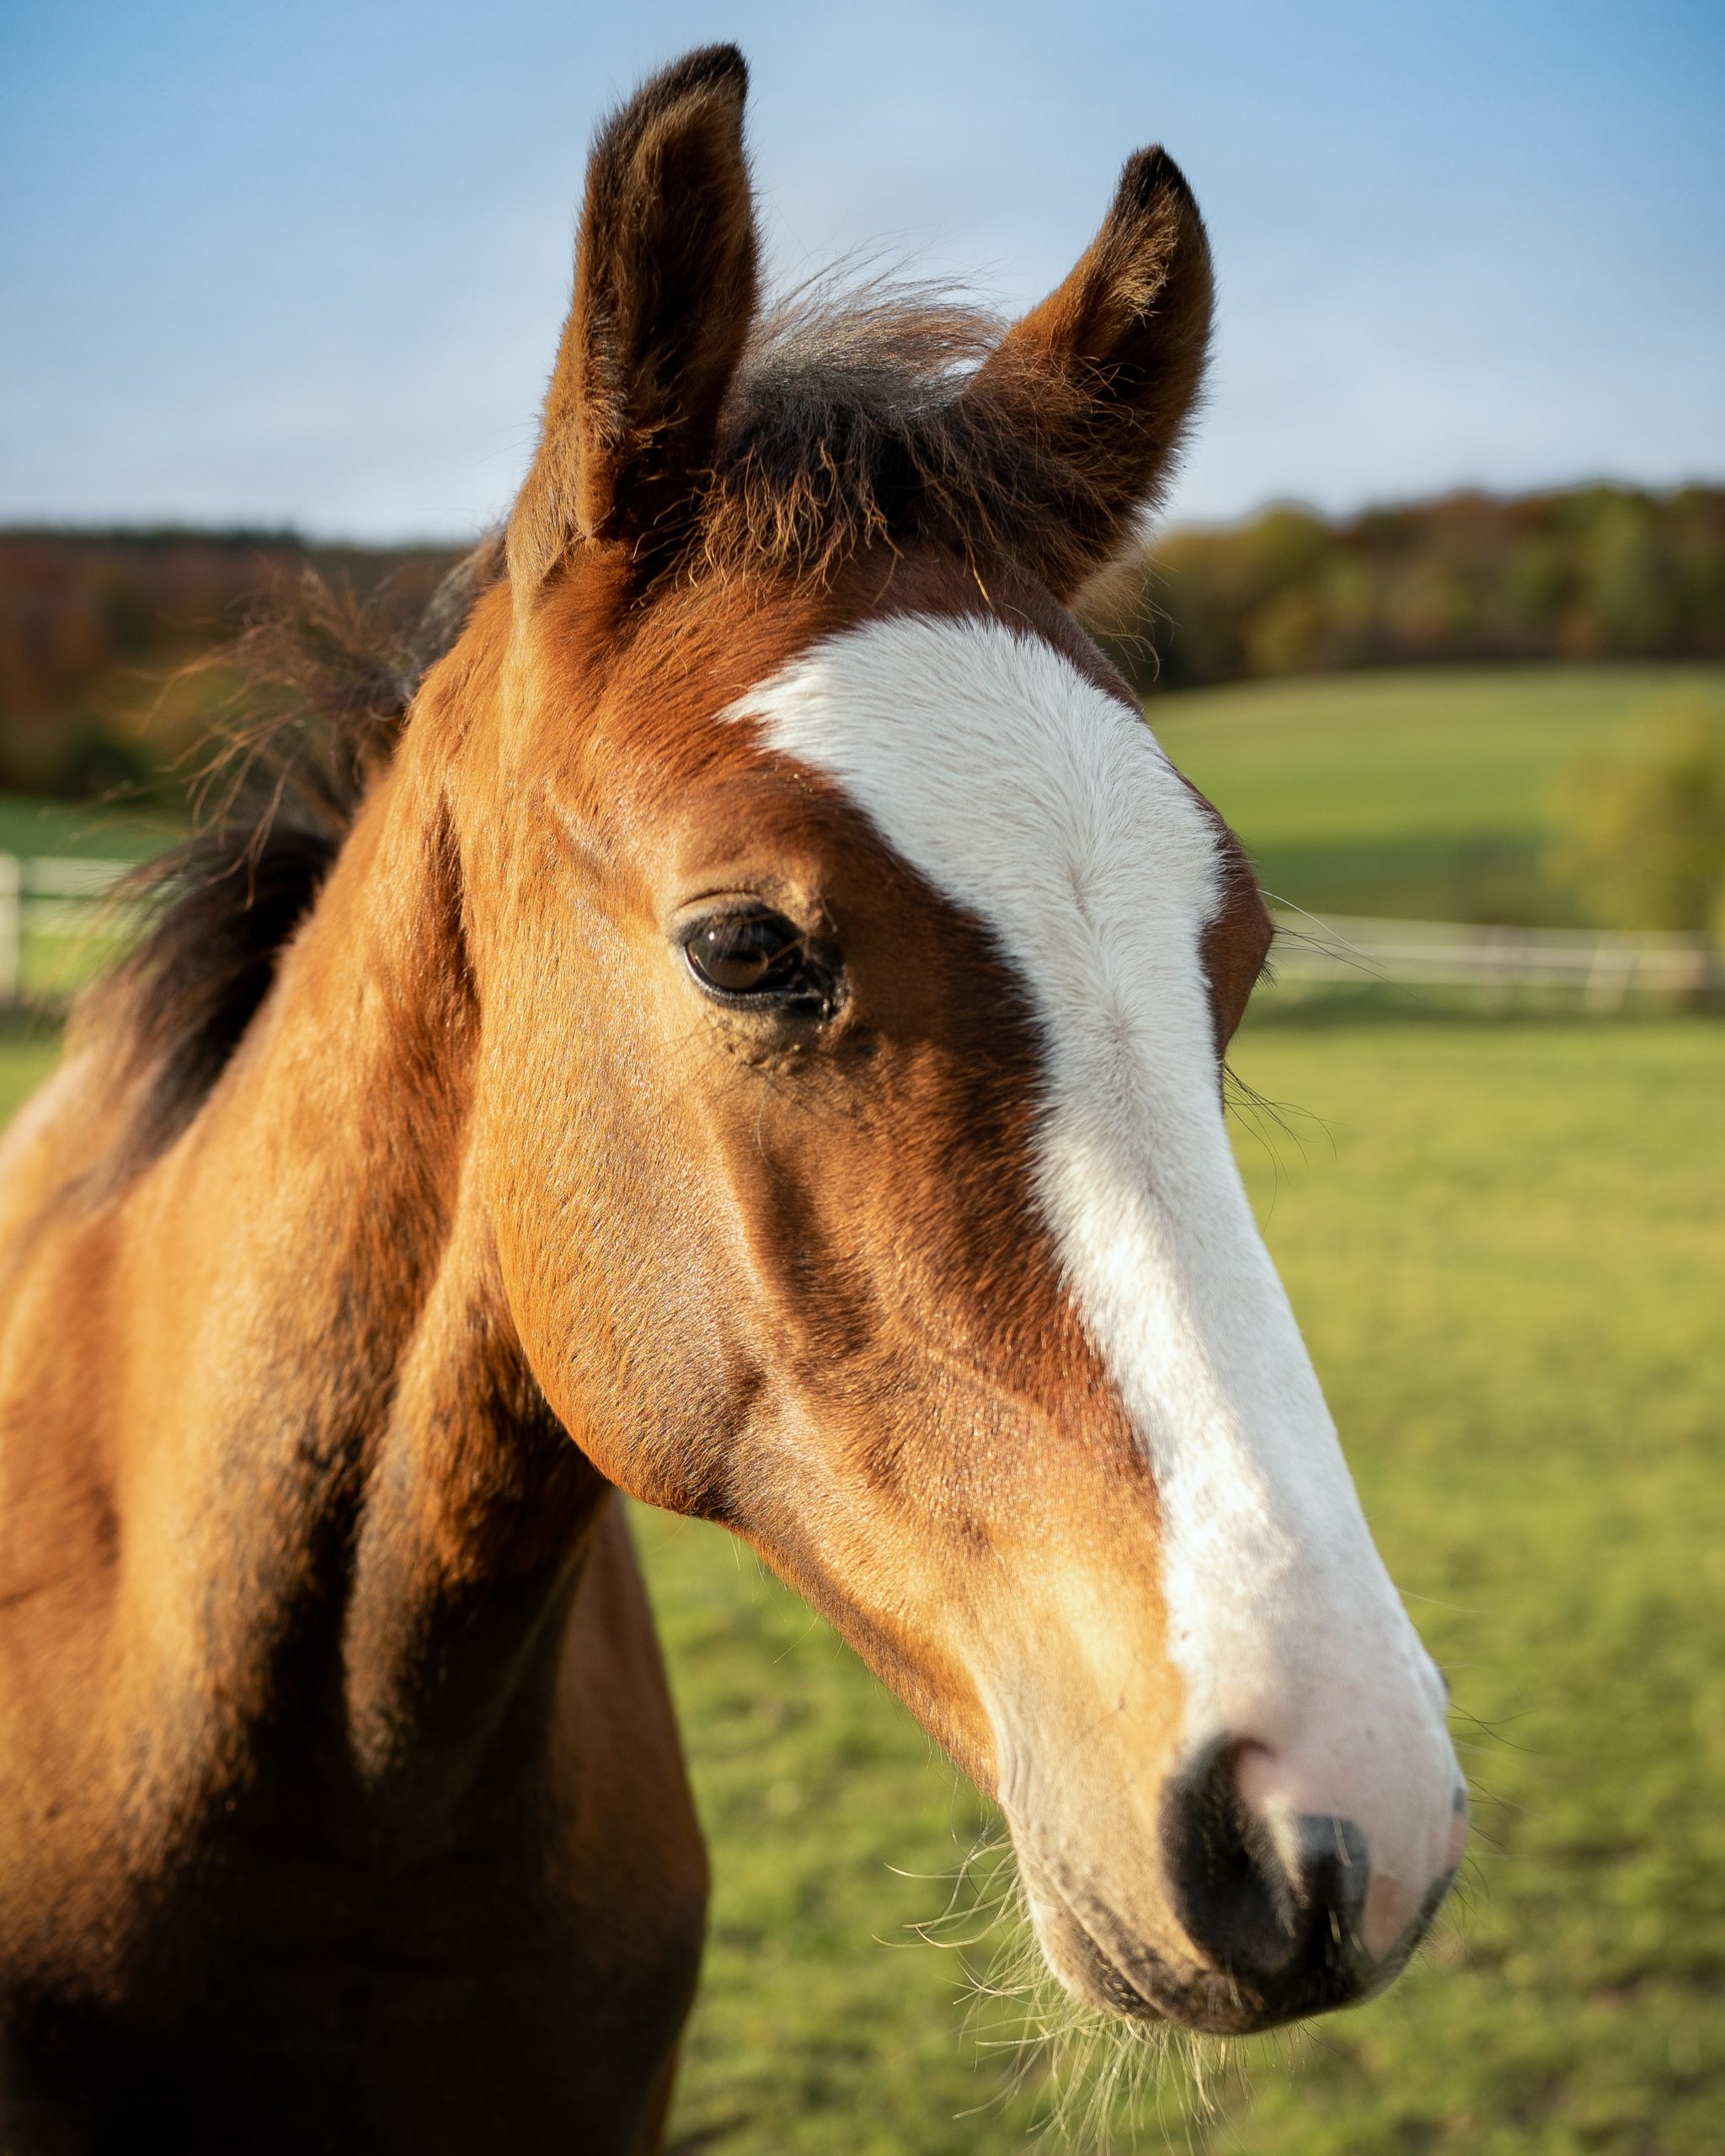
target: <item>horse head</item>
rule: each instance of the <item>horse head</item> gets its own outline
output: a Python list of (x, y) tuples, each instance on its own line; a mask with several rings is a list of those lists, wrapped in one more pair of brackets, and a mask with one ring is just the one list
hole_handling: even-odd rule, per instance
[(1006, 1813), (1047, 1959), (1073, 1993), (1124, 2014), (1243, 2031), (1361, 1999), (1397, 1973), (1445, 1894), (1466, 1830), (1445, 1694), (1375, 1552), (1300, 1334), (1244, 1196), (1225, 1129), (1221, 1059), (1268, 949), (1269, 923), (1238, 844), (1162, 755), (1135, 700), (1065, 610), (1156, 501), (1200, 383), (1213, 289), (1204, 228), (1181, 173), (1159, 149), (1131, 158), (1098, 235), (1055, 293), (1001, 334), (961, 312), (873, 296), (761, 317), (738, 55), (718, 47), (670, 67), (609, 121), (592, 156), (570, 315), (500, 575), (420, 698), (449, 744), (446, 782), (480, 1028), (474, 1125), (509, 1305), (537, 1383), (575, 1443), (611, 1481), (646, 1502), (733, 1529), (827, 1615)]

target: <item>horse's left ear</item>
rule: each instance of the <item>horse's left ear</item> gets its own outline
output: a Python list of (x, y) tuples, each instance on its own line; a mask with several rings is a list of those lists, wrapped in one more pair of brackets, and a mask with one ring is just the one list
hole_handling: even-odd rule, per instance
[(742, 134), (747, 67), (735, 46), (715, 45), (691, 53), (649, 81), (604, 125), (592, 150), (577, 250), (574, 294), (547, 398), (538, 451), (509, 523), (507, 543), (510, 578), (519, 598), (530, 595), (572, 543), (618, 539), (647, 558), (678, 533), (712, 461), (720, 408), (743, 350), (756, 304), (756, 237)]
[(1030, 541), (1033, 564), (1059, 598), (1067, 599), (1117, 552), (1140, 513), (1154, 506), (1198, 394), (1207, 352), (1212, 318), (1213, 281), (1208, 240), (1195, 202), (1178, 168), (1160, 147), (1137, 152), (1125, 165), (1110, 212), (1093, 242), (1061, 286), (1009, 330), (964, 393), (991, 425), (1007, 424), (1024, 436), (1063, 474), (1058, 517)]

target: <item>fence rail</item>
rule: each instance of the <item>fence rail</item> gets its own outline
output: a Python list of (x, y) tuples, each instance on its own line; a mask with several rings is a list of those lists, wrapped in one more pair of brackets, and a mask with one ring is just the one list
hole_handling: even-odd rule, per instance
[[(91, 970), (91, 945), (102, 936), (109, 895), (132, 863), (82, 857), (24, 857), (0, 852), (0, 1005), (61, 1000), (71, 994)], [(123, 926), (116, 918), (112, 926), (117, 934)]]
[(1534, 929), (1343, 916), (1316, 917), (1284, 910), (1278, 913), (1274, 971), (1278, 982), (1292, 985), (1365, 985), (1374, 980), (1405, 987), (1450, 987), (1499, 991), (1542, 988), (1577, 992), (1584, 1009), (1609, 1013), (1638, 995), (1686, 1003), (1725, 994), (1725, 956), (1705, 937), (1671, 934)]
[[(1406, 988), (1437, 987), (1501, 992), (1530, 989), (1570, 991), (1590, 1011), (1608, 1014), (1638, 995), (1683, 1003), (1725, 998), (1725, 954), (1702, 937), (1519, 928), (1333, 915), (1322, 918), (1284, 910), (1278, 913), (1274, 972), (1278, 985), (1295, 989), (1378, 982)], [(124, 921), (103, 904), (131, 864), (111, 860), (0, 854), (0, 1004), (57, 1001), (70, 994), (91, 969), (93, 937), (109, 948), (124, 935)]]

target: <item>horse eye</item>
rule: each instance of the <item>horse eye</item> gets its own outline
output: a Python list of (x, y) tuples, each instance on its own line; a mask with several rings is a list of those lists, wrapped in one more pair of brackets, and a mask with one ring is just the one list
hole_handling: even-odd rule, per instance
[(791, 921), (775, 913), (762, 912), (717, 919), (701, 923), (686, 940), (685, 947), (691, 969), (700, 983), (728, 998), (758, 996), (782, 1001), (820, 994), (800, 931)]

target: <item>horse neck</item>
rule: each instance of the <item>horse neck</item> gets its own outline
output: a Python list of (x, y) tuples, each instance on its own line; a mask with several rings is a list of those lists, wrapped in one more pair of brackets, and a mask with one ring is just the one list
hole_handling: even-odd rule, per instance
[[(135, 1406), (178, 1450), (175, 1480), (184, 1500), (184, 1590), (202, 1613), (203, 1686), (226, 1716), (281, 1732), (286, 1750), (314, 1723), (341, 1782), (366, 1807), (435, 1812), (483, 1778), (485, 1760), (540, 1742), (549, 1713), (559, 1625), (605, 1486), (551, 1417), (527, 1369), (499, 1287), (470, 1102), (479, 1022), (464, 958), (460, 888), (430, 723), (414, 730), (358, 825), (257, 1022), (192, 1130), (141, 1194), (136, 1269), (148, 1284), (133, 1337), (146, 1341)], [(226, 1748), (248, 1748), (243, 1729), (208, 1732)]]

